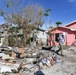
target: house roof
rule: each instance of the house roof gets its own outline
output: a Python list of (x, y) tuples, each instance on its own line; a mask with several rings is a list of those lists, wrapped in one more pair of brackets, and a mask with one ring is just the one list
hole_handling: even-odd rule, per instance
[(39, 28), (37, 30), (45, 32), (44, 31), (46, 30)]
[(40, 31), (45, 32), (45, 30), (40, 28), (36, 28), (32, 31)]
[(54, 28), (53, 28), (47, 32), (54, 30), (58, 28), (63, 28), (70, 29), (68, 27), (58, 26)]
[(63, 28), (68, 29), (72, 31), (76, 31), (76, 28), (68, 28), (68, 26), (73, 25), (71, 24), (76, 23), (76, 20), (67, 24), (66, 25), (65, 27), (61, 26), (58, 26), (49, 30), (48, 31), (48, 32), (56, 29), (57, 28)]
[(72, 31), (76, 31), (76, 28), (71, 28), (59, 26), (61, 28), (63, 28), (68, 29)]
[(65, 27), (67, 27), (75, 23), (76, 23), (76, 19), (75, 21), (73, 21), (65, 25)]
[(72, 31), (76, 31), (76, 28), (68, 28)]
[(68, 29), (72, 31), (76, 31), (76, 28), (70, 28), (61, 26), (57, 26), (59, 27), (56, 27), (48, 31), (49, 32), (55, 30), (57, 28), (63, 28)]

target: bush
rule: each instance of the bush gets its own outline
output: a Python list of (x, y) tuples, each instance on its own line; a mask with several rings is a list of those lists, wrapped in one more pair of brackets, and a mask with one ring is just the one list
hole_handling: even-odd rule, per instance
[(15, 38), (14, 37), (10, 37), (8, 38), (9, 46), (14, 46), (16, 42)]
[(29, 38), (26, 40), (26, 44), (30, 44), (31, 38)]

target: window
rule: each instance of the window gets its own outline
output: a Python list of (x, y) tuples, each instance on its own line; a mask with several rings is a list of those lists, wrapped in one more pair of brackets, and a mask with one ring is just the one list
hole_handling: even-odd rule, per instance
[(55, 34), (55, 41), (59, 42), (58, 41), (59, 34)]
[(59, 34), (61, 34), (63, 39), (64, 39), (64, 35), (62, 33), (58, 33), (56, 34), (55, 35), (55, 41), (59, 42), (59, 38), (58, 40)]

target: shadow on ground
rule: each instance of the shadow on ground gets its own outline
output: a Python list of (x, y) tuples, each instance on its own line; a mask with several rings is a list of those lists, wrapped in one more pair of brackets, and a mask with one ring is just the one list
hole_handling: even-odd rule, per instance
[(52, 49), (54, 47), (42, 47), (42, 50), (47, 50), (57, 54), (57, 55), (64, 56), (60, 54), (59, 55), (59, 51), (62, 49), (60, 47), (58, 50)]

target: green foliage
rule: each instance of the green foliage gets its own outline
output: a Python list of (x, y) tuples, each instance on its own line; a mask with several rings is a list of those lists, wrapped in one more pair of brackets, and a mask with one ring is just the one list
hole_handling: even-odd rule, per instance
[(26, 40), (26, 44), (30, 44), (31, 38), (29, 38)]
[(51, 28), (55, 28), (52, 26), (48, 27)]
[(9, 30), (10, 33), (14, 33), (12, 32), (18, 33), (19, 32), (17, 27), (11, 27)]
[(9, 4), (6, 4), (7, 9), (9, 6)]
[(36, 30), (40, 30), (40, 28), (36, 28)]
[(11, 27), (9, 30), (10, 34), (11, 33), (15, 32), (15, 27)]
[(60, 21), (56, 22), (56, 24), (58, 27), (61, 23), (62, 25), (62, 22), (58, 22)]
[(51, 10), (51, 9), (47, 9), (46, 12), (52, 11)]
[(11, 36), (8, 38), (9, 46), (14, 46), (16, 42), (15, 38)]
[(51, 9), (47, 9), (45, 13), (44, 12), (44, 16), (49, 16), (49, 11), (50, 13)]
[(49, 16), (49, 14), (47, 13), (45, 13), (44, 16)]

